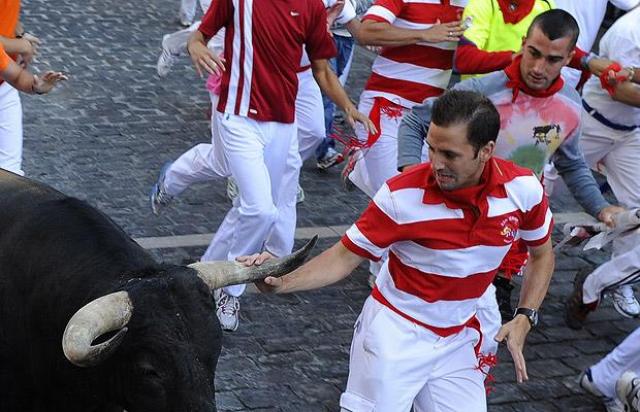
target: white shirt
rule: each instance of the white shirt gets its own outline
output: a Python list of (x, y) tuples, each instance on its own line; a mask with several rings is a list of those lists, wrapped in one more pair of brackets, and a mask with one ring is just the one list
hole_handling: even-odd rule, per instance
[[(577, 46), (585, 52), (589, 52), (592, 48), (605, 15), (608, 1), (606, 0), (556, 0), (557, 7), (570, 13), (577, 21), (580, 31)], [(580, 79), (580, 71), (565, 67), (562, 72), (563, 77), (567, 83), (575, 87)], [(640, 4), (640, 0), (610, 0), (613, 5), (623, 10), (627, 11)]]
[[(636, 8), (617, 20), (605, 34), (600, 42), (600, 56), (619, 62), (624, 67), (640, 67), (640, 8)], [(614, 123), (627, 126), (640, 125), (640, 109), (613, 100), (606, 91), (602, 89), (598, 78), (592, 77), (585, 85), (583, 92), (583, 98), (587, 104), (596, 110), (608, 120)]]

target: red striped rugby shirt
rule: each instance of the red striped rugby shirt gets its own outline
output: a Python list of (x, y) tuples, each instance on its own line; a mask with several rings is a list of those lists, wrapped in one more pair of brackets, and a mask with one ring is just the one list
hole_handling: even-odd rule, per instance
[(492, 281), (500, 264), (515, 240), (522, 239), (530, 246), (541, 245), (549, 239), (553, 227), (552, 216), (541, 183), (531, 171), (501, 159), (493, 158), (485, 167), (480, 185), (449, 192), (440, 190), (432, 174), (431, 164), (427, 163), (391, 179), (380, 189), (363, 214), (342, 239), (343, 244), (355, 254), (378, 261), (387, 249), (390, 256), (377, 278), (373, 297), (406, 318), (429, 329), (442, 336), (456, 333), (475, 318), (477, 300), (486, 290)]
[[(362, 96), (366, 98), (381, 97), (407, 108), (411, 108), (428, 97), (440, 95), (447, 86), (451, 75), (454, 52), (458, 42), (442, 42), (437, 44), (425, 43), (396, 47), (386, 47), (374, 61), (371, 74)], [(362, 19), (389, 23), (396, 27), (404, 29), (427, 29), (434, 25), (438, 19), (442, 23), (454, 21), (460, 18), (468, 0), (376, 0)]]
[(252, 118), (261, 121), (274, 121), (284, 123), (294, 123), (295, 101), (298, 88), (297, 71), (301, 60), (303, 43), (311, 60), (332, 58), (336, 53), (335, 44), (326, 27), (327, 18), (323, 3), (319, 0), (273, 0), (269, 1), (247, 0), (214, 0), (203, 19), (199, 29), (207, 38), (215, 35), (222, 27), (226, 27), (224, 53), (227, 68), (223, 75), (218, 111)]

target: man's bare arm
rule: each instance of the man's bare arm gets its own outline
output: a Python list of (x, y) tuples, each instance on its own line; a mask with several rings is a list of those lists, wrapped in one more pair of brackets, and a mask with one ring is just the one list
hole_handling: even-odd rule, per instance
[(427, 29), (405, 29), (396, 27), (387, 22), (377, 22), (369, 20), (363, 21), (359, 31), (357, 39), (360, 44), (374, 46), (401, 46), (415, 44), (422, 42), (433, 43), (452, 41), (458, 41), (462, 35), (464, 30), (460, 21), (456, 21), (447, 23), (438, 23)]
[(612, 96), (612, 99), (621, 103), (636, 107), (640, 107), (640, 86), (635, 83), (630, 81), (626, 81), (616, 85), (614, 93)]
[(47, 71), (40, 76), (34, 75), (13, 61), (10, 61), (8, 67), (4, 70), (0, 72), (0, 77), (16, 89), (22, 92), (32, 94), (45, 94), (52, 90), (55, 85), (60, 81), (68, 79), (66, 75), (60, 72)]
[(349, 98), (339, 81), (336, 75), (330, 67), (326, 59), (311, 60), (311, 66), (314, 77), (322, 92), (326, 95), (340, 108), (344, 111), (351, 126), (355, 128), (355, 122), (361, 123), (369, 133), (376, 133), (376, 129), (372, 121), (366, 116), (358, 111)]
[(339, 241), (330, 248), (314, 258), (296, 270), (280, 278), (268, 277), (263, 282), (257, 283), (258, 288), (263, 292), (270, 293), (289, 293), (320, 288), (337, 282), (343, 279), (353, 271), (364, 259), (349, 250)]

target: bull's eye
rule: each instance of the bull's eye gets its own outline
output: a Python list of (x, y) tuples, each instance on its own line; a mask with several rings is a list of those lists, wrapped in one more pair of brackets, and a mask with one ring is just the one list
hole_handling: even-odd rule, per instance
[(159, 379), (160, 375), (154, 368), (150, 367), (141, 367), (139, 370), (141, 375), (142, 375), (149, 378), (155, 378)]

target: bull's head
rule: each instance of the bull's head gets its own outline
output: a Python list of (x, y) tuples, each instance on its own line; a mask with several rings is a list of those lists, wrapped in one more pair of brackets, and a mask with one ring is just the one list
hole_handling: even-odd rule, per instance
[[(92, 301), (77, 311), (67, 323), (63, 336), (62, 343), (64, 354), (71, 363), (84, 368), (100, 365), (109, 357), (126, 357), (133, 342), (123, 346), (122, 352), (117, 350), (123, 342), (128, 330), (139, 330), (144, 318), (154, 316), (153, 311), (161, 309), (148, 306), (165, 306), (166, 293), (158, 292), (160, 298), (155, 300), (147, 296), (150, 289), (161, 289), (156, 279), (148, 279), (149, 286), (141, 293), (130, 291), (120, 291), (103, 296)], [(290, 272), (302, 264), (317, 241), (317, 236), (302, 248), (290, 255), (283, 258), (270, 260), (260, 266), (246, 267), (236, 262), (227, 261), (199, 262), (178, 270), (178, 274), (174, 273), (174, 277), (182, 276), (188, 280), (180, 288), (189, 290), (196, 289), (207, 295), (206, 301), (209, 309), (206, 314), (194, 314), (183, 311), (173, 310), (172, 316), (193, 317), (196, 327), (191, 329), (201, 330), (197, 338), (202, 340), (201, 346), (212, 348), (215, 342), (205, 342), (206, 339), (215, 340), (214, 336), (219, 333), (219, 325), (215, 316), (215, 309), (211, 303), (210, 291), (229, 285), (252, 282), (270, 276), (278, 277)], [(145, 382), (157, 380), (158, 393), (168, 391), (160, 382), (163, 374), (157, 371), (157, 363), (176, 363), (166, 359), (154, 363), (136, 353), (132, 359), (125, 359), (124, 364), (137, 363), (136, 369), (125, 374), (133, 375), (140, 373), (149, 375)], [(213, 371), (218, 354), (212, 355), (213, 350), (205, 354), (196, 354), (192, 357), (202, 363), (196, 369), (211, 369), (201, 373), (208, 376), (209, 388), (204, 393), (213, 391)], [(165, 373), (172, 375), (188, 384), (195, 384), (194, 371), (182, 373), (178, 371)], [(167, 329), (154, 337), (160, 340), (177, 332), (169, 330), (180, 326), (161, 325)], [(187, 292), (176, 291), (174, 299), (189, 300)], [(152, 388), (147, 390), (145, 396), (158, 399), (159, 395)], [(132, 332), (131, 341), (149, 338)], [(129, 405), (129, 411), (152, 410), (146, 407), (138, 408)], [(137, 308), (135, 303), (144, 300), (145, 304)], [(134, 314), (138, 319), (138, 323), (131, 321)], [(198, 321), (209, 325), (197, 325)], [(169, 344), (169, 351), (174, 350)], [(162, 365), (165, 372), (167, 365)], [(215, 329), (207, 326), (215, 325)], [(162, 410), (174, 410), (169, 408)]]

